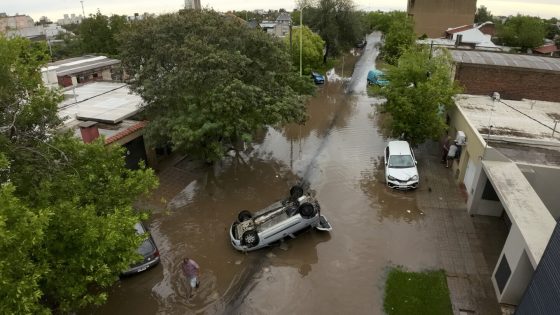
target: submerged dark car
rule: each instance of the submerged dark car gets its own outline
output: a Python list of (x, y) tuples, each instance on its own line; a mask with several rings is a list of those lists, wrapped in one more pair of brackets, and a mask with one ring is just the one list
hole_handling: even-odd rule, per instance
[(143, 256), (143, 260), (131, 265), (129, 269), (121, 273), (122, 276), (128, 276), (136, 274), (144, 271), (158, 264), (160, 260), (160, 256), (159, 251), (151, 235), (143, 224), (139, 222), (135, 224), (136, 233), (141, 234), (148, 233), (148, 238), (140, 245), (138, 249), (138, 253)]
[(363, 48), (367, 45), (367, 41), (365, 39), (361, 40), (362, 41), (356, 43), (356, 47), (359, 48)]
[(313, 71), (312, 73), (311, 71), (311, 76), (313, 79), (315, 84), (324, 84), (325, 82), (324, 76), (317, 72)]

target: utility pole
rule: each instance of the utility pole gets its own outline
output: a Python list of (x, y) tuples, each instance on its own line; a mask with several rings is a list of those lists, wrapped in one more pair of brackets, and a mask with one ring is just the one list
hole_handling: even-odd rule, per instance
[(302, 52), (303, 34), (303, 4), (300, 9), (300, 78), (302, 75)]
[(81, 0), (80, 2), (81, 2), (83, 17), (84, 18), (86, 18), (84, 8), (83, 2), (85, 1)]

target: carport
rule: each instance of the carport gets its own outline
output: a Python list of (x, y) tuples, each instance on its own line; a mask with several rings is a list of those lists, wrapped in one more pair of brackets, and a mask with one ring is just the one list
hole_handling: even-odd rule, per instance
[(469, 212), (475, 214), (497, 216), (503, 216), (509, 227), (509, 233), (492, 275), (492, 280), (499, 303), (518, 305), (544, 252), (556, 224), (555, 220), (516, 164), (511, 161), (495, 161), (483, 160), (480, 174)]

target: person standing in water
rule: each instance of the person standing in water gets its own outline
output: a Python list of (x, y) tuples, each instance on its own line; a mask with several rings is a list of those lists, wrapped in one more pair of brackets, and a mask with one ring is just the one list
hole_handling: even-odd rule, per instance
[(187, 281), (192, 289), (198, 288), (200, 283), (198, 278), (199, 274), (199, 270), (200, 268), (198, 264), (193, 260), (187, 257), (183, 259), (182, 268), (182, 270), (187, 280)]

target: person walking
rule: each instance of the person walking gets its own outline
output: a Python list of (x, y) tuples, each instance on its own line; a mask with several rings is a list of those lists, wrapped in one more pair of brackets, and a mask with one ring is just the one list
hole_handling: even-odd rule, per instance
[(451, 146), (450, 145), (447, 155), (446, 162), (446, 166), (448, 169), (449, 165), (449, 161), (454, 159), (458, 149), (456, 140)]
[(200, 268), (198, 264), (193, 260), (187, 257), (183, 259), (182, 268), (182, 270), (187, 280), (187, 281), (192, 289), (198, 288), (200, 283), (198, 278), (199, 274), (199, 270)]

